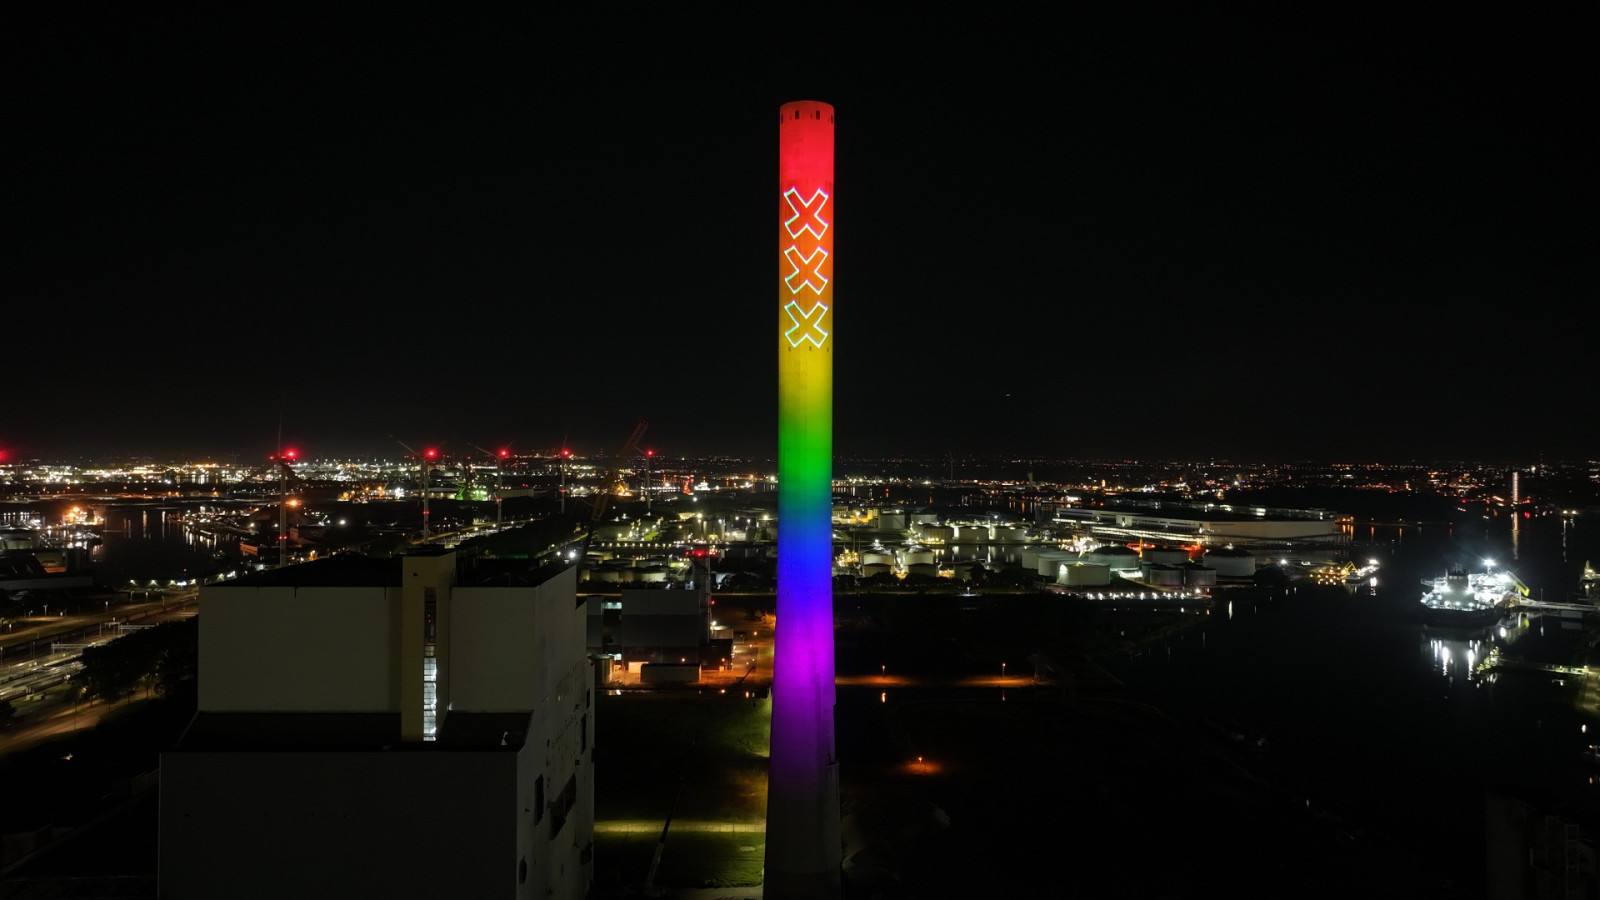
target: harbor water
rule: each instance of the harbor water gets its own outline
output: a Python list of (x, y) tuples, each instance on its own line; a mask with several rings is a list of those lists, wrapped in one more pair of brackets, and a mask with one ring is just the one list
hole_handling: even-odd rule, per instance
[(1520, 800), (1546, 814), (1576, 814), (1600, 801), (1592, 744), (1600, 743), (1600, 718), (1580, 676), (1537, 670), (1477, 671), (1492, 650), (1537, 664), (1583, 666), (1590, 655), (1596, 619), (1548, 613), (1514, 615), (1489, 628), (1465, 631), (1430, 628), (1419, 617), (1422, 580), (1437, 577), (1451, 562), (1476, 567), (1487, 558), (1519, 575), (1533, 599), (1570, 600), (1586, 561), (1600, 561), (1600, 531), (1592, 520), (1548, 516), (1514, 522), (1509, 516), (1454, 525), (1372, 528), (1354, 547), (1358, 562), (1376, 558), (1380, 567), (1375, 584), (1324, 586), (1299, 581), (1280, 599), (1234, 598), (1218, 590), (1212, 616), (1202, 625), (1114, 668), (1132, 692), (1184, 719), (1238, 722), (1267, 742), (1257, 766), (1262, 777), (1363, 834), (1414, 855), (1418, 868), (1445, 873), (1461, 885), (1461, 896), (1479, 896), (1492, 834), (1486, 811), (1494, 797)]

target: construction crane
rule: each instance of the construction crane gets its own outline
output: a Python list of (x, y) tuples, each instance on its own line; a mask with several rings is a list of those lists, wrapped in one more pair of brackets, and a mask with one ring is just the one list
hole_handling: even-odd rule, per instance
[(278, 507), (279, 519), (277, 539), (279, 550), (279, 568), (284, 567), (287, 563), (287, 547), (286, 510), (288, 503), (289, 486), (291, 482), (299, 483), (300, 479), (293, 470), (291, 464), (297, 457), (297, 451), (291, 448), (286, 450), (281, 450), (271, 458), (272, 466), (262, 468), (277, 468), (280, 478), (280, 495)]
[(417, 458), (421, 464), (422, 502), (422, 531), (421, 542), (425, 543), (430, 537), (430, 520), (428, 471), (431, 465), (437, 458), (438, 452), (435, 448), (430, 448), (421, 454), (391, 434), (390, 438), (395, 440), (397, 444)]
[(502, 525), (502, 475), (505, 462), (510, 456), (509, 447), (502, 449), (496, 453), (471, 443), (473, 448), (496, 460), (495, 508), (496, 514), (496, 530), (500, 529)]
[(588, 549), (597, 526), (604, 514), (610, 498), (614, 494), (623, 463), (638, 452), (640, 441), (647, 427), (647, 422), (640, 421), (610, 462), (592, 503), (590, 516), (581, 546), (580, 559), (586, 557)]

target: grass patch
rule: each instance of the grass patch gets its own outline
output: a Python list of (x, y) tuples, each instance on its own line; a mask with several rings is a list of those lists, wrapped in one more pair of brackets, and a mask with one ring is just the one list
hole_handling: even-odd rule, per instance
[[(669, 831), (655, 879), (656, 886), (673, 888), (757, 886), (761, 884), (765, 856), (764, 835), (759, 832), (715, 832)], [(641, 884), (647, 875), (658, 844), (659, 833), (613, 833), (596, 834), (596, 870), (612, 873), (623, 883)]]
[(742, 822), (765, 821), (767, 746), (770, 723), (770, 701), (688, 691), (647, 694), (602, 695), (596, 713), (597, 780), (596, 820), (665, 820), (669, 813), (686, 822)]

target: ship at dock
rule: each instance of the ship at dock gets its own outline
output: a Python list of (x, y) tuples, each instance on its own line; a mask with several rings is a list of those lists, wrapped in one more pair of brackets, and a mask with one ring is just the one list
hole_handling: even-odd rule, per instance
[(1482, 571), (1470, 572), (1462, 565), (1449, 566), (1443, 576), (1425, 581), (1421, 601), (1423, 622), (1426, 626), (1448, 628), (1475, 628), (1492, 626), (1505, 616), (1530, 592), (1509, 570), (1497, 570), (1489, 563)]

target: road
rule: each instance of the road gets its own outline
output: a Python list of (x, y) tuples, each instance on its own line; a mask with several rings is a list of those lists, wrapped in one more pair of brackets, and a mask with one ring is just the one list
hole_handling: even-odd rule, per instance
[[(11, 702), (16, 715), (7, 729), (0, 733), (0, 754), (12, 752), (59, 734), (82, 728), (92, 728), (111, 707), (97, 702), (79, 702), (65, 684), (82, 667), (78, 660), (83, 647), (111, 640), (130, 627), (142, 627), (196, 615), (198, 594), (192, 590), (120, 605), (108, 602), (101, 613), (71, 616), (32, 616), (6, 623), (10, 627), (0, 634), (0, 700)], [(66, 645), (60, 649), (52, 649), (52, 645)]]

